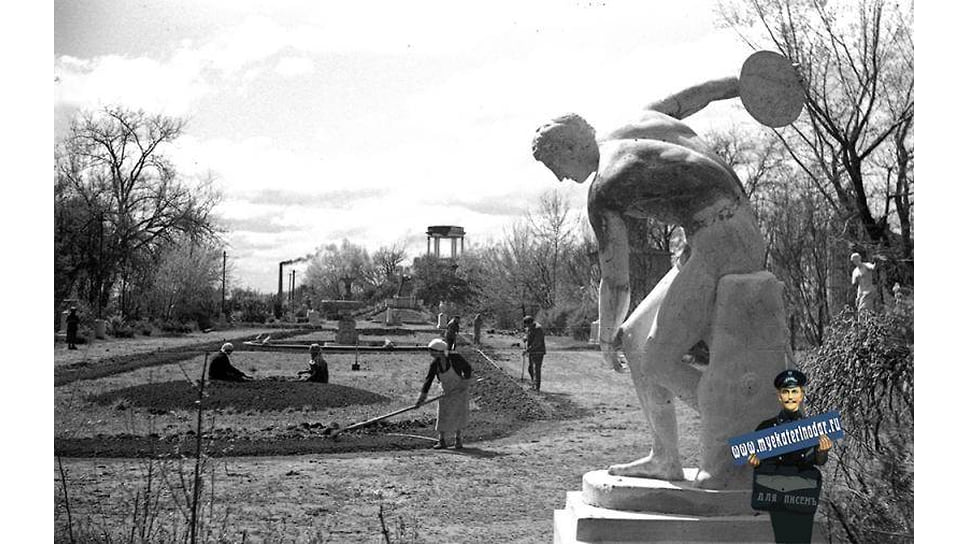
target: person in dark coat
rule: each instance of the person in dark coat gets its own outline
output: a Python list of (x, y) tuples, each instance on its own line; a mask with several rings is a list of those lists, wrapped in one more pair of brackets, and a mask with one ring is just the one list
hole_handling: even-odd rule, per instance
[(66, 318), (66, 332), (68, 347), (69, 350), (77, 350), (77, 345), (76, 347), (79, 322), (79, 317), (76, 311), (76, 307), (71, 307)]
[(450, 351), (456, 350), (457, 339), (460, 328), (460, 320), (459, 316), (454, 316), (448, 321), (446, 329), (445, 337), (444, 339), (447, 345), (447, 349)]
[(328, 365), (322, 356), (322, 350), (320, 345), (315, 343), (310, 346), (310, 360), (308, 369), (299, 371), (298, 374), (303, 377), (303, 381), (322, 383), (328, 383)]
[(210, 363), (208, 375), (210, 380), (216, 380), (237, 382), (248, 381), (252, 380), (253, 378), (233, 366), (229, 359), (229, 355), (234, 351), (234, 347), (232, 343), (224, 343), (218, 354), (213, 357)]
[[(825, 435), (820, 435), (818, 445), (793, 451), (760, 461), (754, 453), (749, 456), (748, 463), (759, 473), (773, 474), (779, 471), (783, 474), (794, 473), (803, 477), (816, 478), (820, 486), (820, 474), (816, 467), (825, 464), (828, 459), (828, 452), (832, 446), (832, 440)], [(801, 406), (804, 396), (804, 388), (807, 382), (806, 375), (797, 370), (789, 369), (779, 373), (774, 382), (782, 409), (777, 416), (763, 421), (756, 427), (757, 431), (791, 422), (805, 417)], [(769, 511), (776, 543), (809, 543), (812, 535), (814, 513), (805, 513), (785, 511)], [(781, 472), (777, 467), (783, 467)]]
[(529, 358), (528, 371), (532, 381), (532, 388), (536, 391), (540, 391), (541, 383), (541, 370), (544, 356), (546, 352), (544, 331), (540, 324), (535, 321), (533, 317), (529, 315), (524, 317), (523, 322), (525, 326), (527, 333), (525, 341), (526, 348), (525, 352)]

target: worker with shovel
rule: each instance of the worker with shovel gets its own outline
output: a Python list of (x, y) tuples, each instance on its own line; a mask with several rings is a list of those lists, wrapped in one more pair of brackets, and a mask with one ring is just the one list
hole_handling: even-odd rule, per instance
[(462, 429), (466, 427), (469, 415), (469, 389), (473, 372), (469, 363), (459, 353), (448, 353), (446, 341), (438, 338), (431, 341), (428, 347), (433, 358), (416, 405), (421, 405), (427, 400), (427, 396), (435, 377), (440, 381), (444, 394), (438, 401), (436, 429), (440, 437), (432, 449), (443, 449), (447, 447), (445, 433), (455, 432), (455, 449), (463, 449)]

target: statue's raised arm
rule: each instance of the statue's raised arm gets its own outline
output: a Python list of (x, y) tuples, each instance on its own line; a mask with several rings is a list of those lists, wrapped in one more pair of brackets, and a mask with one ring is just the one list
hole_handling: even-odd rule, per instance
[(659, 112), (680, 120), (685, 118), (701, 110), (714, 101), (736, 98), (740, 96), (739, 78), (734, 77), (728, 77), (720, 79), (713, 80), (687, 88), (663, 99), (652, 103), (646, 106), (645, 110)]

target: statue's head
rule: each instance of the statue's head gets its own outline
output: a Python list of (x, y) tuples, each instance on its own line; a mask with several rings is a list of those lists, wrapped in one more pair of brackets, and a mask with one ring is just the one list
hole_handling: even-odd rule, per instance
[(582, 183), (598, 169), (599, 152), (594, 129), (582, 118), (575, 114), (566, 114), (552, 120), (538, 129), (532, 143), (533, 156), (548, 167), (560, 181), (567, 178)]

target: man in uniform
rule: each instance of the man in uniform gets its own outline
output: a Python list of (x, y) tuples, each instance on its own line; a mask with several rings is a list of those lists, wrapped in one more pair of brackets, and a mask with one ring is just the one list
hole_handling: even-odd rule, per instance
[(525, 352), (528, 358), (528, 370), (532, 383), (531, 388), (536, 391), (540, 391), (541, 383), (541, 371), (544, 357), (546, 352), (544, 331), (540, 324), (536, 322), (532, 316), (528, 315), (523, 318), (523, 322), (526, 329), (526, 333), (525, 344), (526, 348)]
[[(747, 463), (760, 473), (778, 474), (816, 480), (818, 488), (822, 479), (816, 466), (825, 464), (828, 459), (828, 452), (832, 446), (832, 440), (825, 435), (820, 435), (818, 445), (797, 450), (760, 461), (754, 453), (749, 456)], [(801, 405), (805, 395), (804, 388), (807, 382), (805, 374), (798, 370), (788, 369), (780, 373), (774, 381), (781, 410), (777, 416), (763, 421), (756, 427), (757, 431), (795, 421), (804, 417)], [(776, 510), (769, 512), (776, 542), (781, 543), (810, 543), (812, 532), (814, 513), (805, 513)]]

